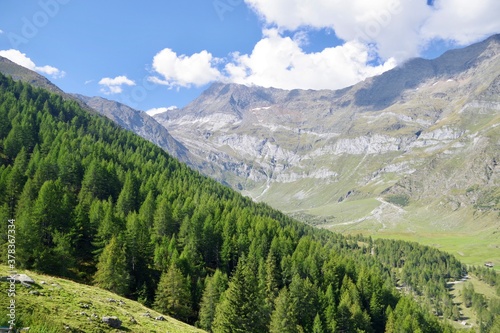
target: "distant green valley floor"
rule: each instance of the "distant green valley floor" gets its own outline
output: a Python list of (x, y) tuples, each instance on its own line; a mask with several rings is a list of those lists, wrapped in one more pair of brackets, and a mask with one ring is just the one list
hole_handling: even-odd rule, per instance
[(498, 212), (492, 212), (486, 213), (464, 208), (451, 213), (449, 209), (440, 207), (439, 203), (433, 203), (427, 206), (419, 206), (414, 204), (404, 207), (394, 205), (381, 198), (374, 199), (370, 198), (333, 204), (309, 210), (307, 215), (303, 214), (291, 213), (291, 215), (319, 227), (346, 234), (361, 234), (375, 238), (387, 238), (413, 241), (438, 248), (454, 255), (465, 264), (483, 266), (485, 262), (491, 262), (495, 265), (494, 269), (500, 271), (500, 217)]

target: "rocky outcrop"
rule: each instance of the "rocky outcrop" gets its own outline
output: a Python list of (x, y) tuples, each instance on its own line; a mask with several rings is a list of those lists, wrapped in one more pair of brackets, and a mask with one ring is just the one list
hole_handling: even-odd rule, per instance
[(119, 329), (122, 325), (122, 321), (115, 316), (106, 316), (102, 317), (102, 322), (113, 328)]

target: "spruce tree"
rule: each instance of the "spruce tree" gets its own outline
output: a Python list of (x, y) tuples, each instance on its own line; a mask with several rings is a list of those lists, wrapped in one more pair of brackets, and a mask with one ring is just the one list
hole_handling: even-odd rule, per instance
[(156, 208), (153, 218), (153, 230), (151, 234), (151, 239), (154, 244), (161, 244), (164, 237), (171, 237), (177, 230), (175, 223), (172, 216), (171, 206), (169, 200), (166, 198), (161, 198), (160, 202)]
[(264, 310), (265, 307), (264, 302), (263, 292), (260, 290), (256, 273), (256, 263), (249, 259), (248, 262), (244, 256), (241, 257), (234, 274), (225, 293), (221, 302), (217, 307), (213, 327), (213, 333), (245, 332), (250, 333), (254, 332), (257, 333), (264, 332), (267, 325), (265, 321)]
[(270, 250), (266, 260), (265, 268), (266, 272), (265, 291), (265, 295), (266, 305), (269, 309), (273, 308), (274, 301), (278, 295), (280, 278), (278, 269), (276, 263), (276, 257), (274, 251)]

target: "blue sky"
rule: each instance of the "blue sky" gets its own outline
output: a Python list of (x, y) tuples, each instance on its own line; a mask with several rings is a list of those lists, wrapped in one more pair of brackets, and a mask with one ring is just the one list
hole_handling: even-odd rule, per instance
[(448, 49), (470, 44), (500, 31), (500, 20), (496, 17), (500, 10), (500, 0), (434, 0), (354, 0), (350, 1), (296, 0), (185, 0), (181, 1), (55, 0), (1, 0), (0, 5), (0, 54), (46, 76), (65, 91), (118, 100), (142, 110), (185, 105), (196, 97), (213, 81), (223, 81), (291, 89), (338, 89), (383, 72), (414, 56), (435, 57)]

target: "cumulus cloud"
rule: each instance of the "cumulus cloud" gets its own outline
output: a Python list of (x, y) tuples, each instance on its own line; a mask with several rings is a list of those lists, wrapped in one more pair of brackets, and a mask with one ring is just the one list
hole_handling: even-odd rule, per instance
[(153, 108), (146, 111), (145, 111), (149, 116), (153, 116), (157, 114), (163, 113), (169, 111), (177, 109), (177, 106), (171, 106), (167, 107)]
[(170, 87), (180, 87), (201, 86), (215, 80), (220, 79), (221, 75), (216, 66), (220, 59), (214, 58), (210, 52), (204, 51), (190, 55), (177, 55), (172, 49), (165, 48), (154, 56), (153, 61), (152, 68), (161, 77), (155, 76), (150, 77), (150, 81), (154, 83), (166, 85)]
[(123, 89), (122, 86), (125, 85), (130, 86), (134, 86), (135, 82), (134, 81), (129, 79), (125, 76), (118, 76), (114, 78), (112, 78), (106, 77), (101, 79), (98, 83), (99, 85), (103, 86), (100, 91), (107, 95), (112, 94), (117, 94), (122, 93)]
[(243, 55), (235, 54), (233, 61), (227, 64), (225, 68), (228, 79), (233, 82), (244, 84), (252, 84), (267, 87), (273, 87), (285, 89), (339, 89), (356, 83), (370, 76), (374, 76), (394, 67), (396, 62), (391, 58), (382, 65), (372, 66), (367, 64), (372, 60), (369, 48), (365, 45), (356, 41), (351, 41), (336, 47), (326, 48), (320, 52), (306, 54), (300, 46), (300, 41), (281, 36), (276, 29), (266, 30), (264, 38), (257, 43), (250, 55)]
[(190, 56), (184, 55), (179, 56), (170, 49), (165, 49), (159, 52), (154, 58), (152, 67), (159, 76), (152, 76), (148, 79), (153, 83), (166, 85), (170, 87), (188, 87), (192, 85), (200, 86), (216, 80), (243, 84), (286, 89), (339, 89), (356, 83), (368, 77), (379, 74), (394, 67), (396, 63), (394, 59), (390, 58), (381, 65), (370, 65), (374, 52), (366, 45), (357, 41), (351, 41), (336, 47), (326, 48), (320, 52), (307, 53), (302, 48), (308, 41), (304, 33), (298, 32), (291, 37), (283, 37), (277, 29), (266, 29), (263, 33), (263, 37), (255, 46), (251, 54), (244, 54), (234, 53), (227, 59), (215, 59), (207, 50)]
[(333, 0), (244, 0), (269, 25), (277, 26), (281, 30), (295, 31), (305, 28), (331, 28), (338, 37), (346, 41), (358, 40), (368, 44), (372, 43), (376, 45), (379, 55), (385, 59), (394, 58), (400, 61), (420, 55), (423, 49), (434, 39), (443, 39), (463, 45), (477, 41), (500, 31), (500, 21), (497, 16), (500, 11), (500, 2), (496, 0), (480, 0), (476, 1), (462, 0), (435, 0), (433, 6), (428, 6), (425, 0), (357, 0), (347, 1)]
[[(368, 77), (380, 74), (413, 57), (420, 56), (435, 40), (458, 46), (470, 44), (500, 31), (500, 21), (497, 14), (500, 10), (500, 0), (434, 0), (431, 6), (424, 0), (353, 0), (349, 1), (331, 0), (244, 0), (246, 4), (260, 16), (263, 23), (263, 35), (249, 54), (234, 53), (223, 59), (216, 58), (206, 50), (192, 55), (178, 55), (171, 49), (164, 49), (154, 56), (152, 69), (158, 74), (149, 78), (150, 82), (175, 87), (201, 86), (214, 80), (287, 89), (337, 89), (352, 85)], [(342, 41), (340, 45), (333, 45), (318, 52), (305, 52), (311, 34), (321, 29), (331, 33)]]
[(37, 66), (30, 58), (25, 55), (27, 54), (22, 53), (18, 50), (12, 49), (7, 50), (0, 50), (0, 56), (4, 57), (19, 65), (42, 74), (48, 75), (55, 79), (64, 77), (66, 73), (52, 66), (47, 65), (43, 66)]

